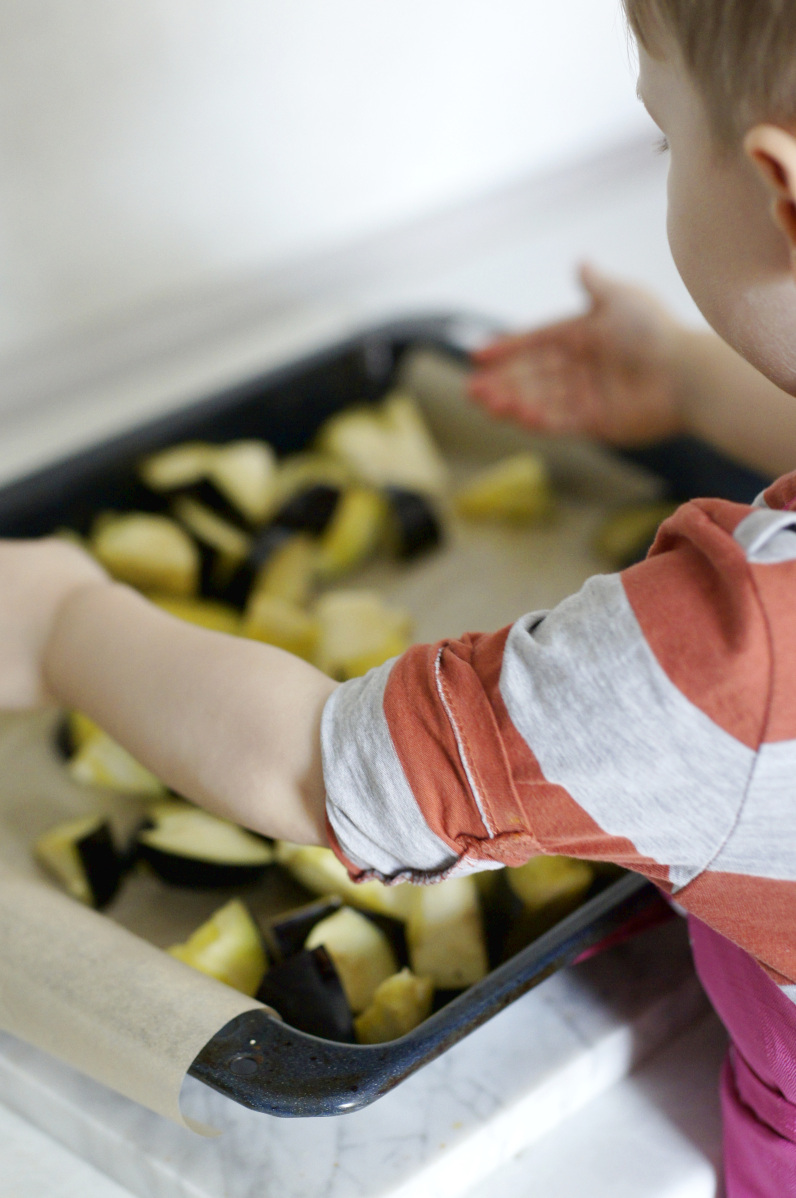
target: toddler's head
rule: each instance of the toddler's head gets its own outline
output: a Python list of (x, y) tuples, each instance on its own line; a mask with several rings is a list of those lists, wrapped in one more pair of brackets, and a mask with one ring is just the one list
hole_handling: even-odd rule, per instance
[(629, 22), (639, 44), (639, 94), (667, 139), (671, 155), (668, 227), (673, 256), (688, 289), (715, 330), (780, 386), (796, 395), (796, 4), (791, 0), (624, 0)]

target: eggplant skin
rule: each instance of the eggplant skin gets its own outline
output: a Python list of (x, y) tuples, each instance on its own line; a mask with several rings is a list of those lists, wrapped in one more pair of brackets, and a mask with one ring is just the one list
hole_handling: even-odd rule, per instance
[(439, 547), (443, 540), (442, 525), (429, 499), (420, 493), (393, 486), (385, 489), (391, 512), (391, 531), (395, 554), (400, 560), (411, 560)]
[(312, 950), (305, 950), (274, 966), (267, 972), (255, 996), (257, 1000), (275, 1009), (288, 1024), (297, 1029), (322, 1038), (350, 1043), (355, 1042), (352, 1014), (340, 980), (331, 958), (325, 948), (320, 946)]
[(306, 532), (317, 537), (323, 533), (334, 515), (341, 493), (340, 488), (324, 483), (317, 483), (291, 496), (279, 510), (273, 519), (274, 525), (296, 532)]
[(139, 841), (136, 853), (137, 858), (146, 862), (163, 882), (182, 887), (201, 889), (218, 889), (234, 887), (244, 887), (258, 881), (269, 867), (268, 864), (245, 865), (208, 862), (167, 852)]
[(342, 900), (336, 896), (328, 896), (285, 912), (274, 918), (263, 928), (263, 935), (270, 958), (276, 962), (280, 962), (300, 952), (303, 948), (307, 937), (317, 923), (338, 911), (342, 905)]
[(34, 854), (38, 862), (61, 883), (74, 898), (99, 909), (107, 905), (116, 894), (125, 872), (126, 862), (114, 845), (109, 823), (101, 817), (87, 817), (56, 825), (38, 839), (34, 847)]

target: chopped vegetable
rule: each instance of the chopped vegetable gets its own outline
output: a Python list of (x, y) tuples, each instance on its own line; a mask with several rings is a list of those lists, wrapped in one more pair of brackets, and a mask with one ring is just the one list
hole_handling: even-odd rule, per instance
[(425, 1020), (431, 1012), (434, 989), (433, 981), (427, 977), (417, 977), (407, 967), (381, 982), (367, 1008), (354, 1019), (354, 1026), (357, 1042), (364, 1044), (377, 1044), (392, 1040), (406, 1034)]
[(541, 457), (528, 451), (507, 458), (477, 474), (455, 497), (455, 509), (465, 518), (476, 520), (490, 520), (521, 524), (534, 521), (548, 514), (551, 507), (551, 494), (546, 465)]
[(329, 896), (280, 914), (271, 920), (264, 928), (264, 937), (270, 956), (277, 961), (281, 961), (301, 951), (309, 934), (315, 925), (340, 909), (341, 901), (339, 897)]
[(167, 492), (189, 486), (206, 477), (217, 447), (207, 442), (185, 442), (151, 455), (140, 464), (139, 471), (143, 482), (152, 489), (161, 492)]
[(247, 908), (239, 899), (232, 899), (220, 908), (183, 943), (174, 945), (167, 949), (168, 953), (188, 965), (250, 996), (255, 994), (267, 969), (267, 958), (260, 933)]
[(415, 401), (408, 394), (393, 392), (379, 406), (345, 410), (327, 420), (318, 437), (318, 447), (346, 462), (361, 481), (377, 487), (393, 485), (425, 493), (437, 494), (444, 490), (447, 480), (447, 469)]
[(145, 591), (161, 591), (180, 596), (192, 596), (197, 590), (200, 562), (198, 549), (186, 532), (166, 516), (145, 513), (100, 516), (95, 524), (90, 541), (91, 548), (97, 558), (113, 577)]
[(61, 823), (50, 829), (35, 842), (34, 856), (65, 888), (73, 897), (88, 905), (100, 908), (107, 904), (117, 891), (123, 872), (123, 858), (115, 849), (108, 822), (101, 817), (86, 817)]
[(375, 591), (329, 591), (318, 599), (315, 610), (319, 625), (319, 641), (314, 660), (316, 665), (331, 676), (343, 680), (364, 674), (368, 670), (401, 653), (410, 645), (411, 618), (406, 611), (386, 606)]
[(383, 538), (386, 525), (387, 507), (384, 497), (375, 490), (362, 487), (350, 487), (343, 493), (332, 518), (319, 543), (316, 562), (316, 570), (320, 579), (327, 580), (350, 571), (360, 565), (372, 555)]
[(293, 877), (308, 889), (319, 895), (337, 895), (351, 906), (405, 920), (410, 911), (417, 888), (406, 883), (388, 887), (375, 880), (354, 884), (343, 865), (330, 849), (314, 846), (297, 845), (287, 841), (278, 841), (275, 846), (275, 860), (290, 872)]
[(616, 569), (624, 569), (645, 557), (654, 540), (660, 524), (676, 511), (676, 504), (659, 502), (626, 507), (607, 518), (598, 531), (595, 541), (595, 549)]
[(283, 528), (296, 532), (305, 532), (317, 536), (323, 533), (332, 519), (339, 501), (341, 492), (339, 487), (320, 482), (296, 492), (280, 507), (273, 519), (273, 523)]
[(178, 885), (204, 887), (214, 887), (245, 884), (258, 879), (273, 860), (273, 847), (262, 838), (238, 826), (184, 802), (174, 800), (153, 805), (147, 812), (147, 824), (138, 832), (137, 843), (138, 855), (150, 865), (162, 879)]
[(425, 495), (398, 487), (387, 487), (386, 492), (391, 514), (390, 541), (396, 556), (403, 560), (411, 560), (438, 547), (442, 540), (442, 529), (440, 520), (431, 503)]
[(87, 735), (77, 751), (70, 759), (67, 769), (73, 780), (82, 784), (110, 789), (123, 793), (155, 798), (166, 794), (166, 788), (160, 780), (140, 763), (125, 749), (94, 724), (96, 731)]
[[(286, 540), (279, 531), (277, 542), (256, 574), (253, 594), (265, 593), (276, 596), (294, 605), (303, 606), (309, 600), (316, 577), (317, 551), (314, 540), (305, 534), (291, 535)], [(262, 549), (262, 544), (255, 548)]]
[(155, 604), (171, 614), (181, 619), (213, 631), (236, 634), (241, 632), (241, 622), (239, 613), (232, 606), (211, 600), (195, 598), (188, 599), (154, 594), (149, 597)]
[(255, 592), (247, 605), (240, 628), (243, 636), (259, 640), (286, 650), (307, 660), (312, 660), (315, 654), (319, 637), (319, 623), (316, 617), (311, 615), (295, 604), (277, 595), (266, 592)]
[(225, 497), (254, 525), (264, 522), (273, 511), (277, 496), (276, 475), (276, 460), (273, 450), (265, 441), (249, 440), (228, 443), (218, 447), (210, 465), (208, 476)]
[(398, 965), (388, 939), (384, 932), (364, 914), (349, 907), (344, 908), (316, 924), (307, 938), (304, 946), (309, 950), (322, 946), (327, 950), (333, 961), (352, 1011), (356, 1015), (369, 1005), (379, 984), (397, 971)]
[(411, 968), (417, 975), (430, 977), (438, 989), (460, 989), (474, 984), (488, 973), (488, 960), (479, 904), (477, 887), (471, 875), (417, 888), (406, 926), (406, 931)]
[(319, 1037), (351, 1043), (354, 1039), (351, 1010), (330, 955), (322, 946), (311, 951), (305, 950), (272, 967), (266, 974), (256, 994), (257, 999), (275, 1009), (288, 1024), (300, 1030)]

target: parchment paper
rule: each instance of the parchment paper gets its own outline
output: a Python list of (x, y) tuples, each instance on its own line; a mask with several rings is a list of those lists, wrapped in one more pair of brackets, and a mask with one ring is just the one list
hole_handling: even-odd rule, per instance
[[(138, 800), (72, 784), (52, 743), (57, 712), (0, 718), (0, 1026), (134, 1100), (182, 1124), (178, 1097), (187, 1068), (203, 1046), (232, 1018), (261, 1004), (200, 974), (159, 950), (184, 938), (229, 896), (225, 893), (187, 892), (142, 875), (131, 877), (104, 915), (91, 911), (61, 892), (34, 863), (30, 849), (38, 836), (61, 819), (107, 811), (119, 836), (136, 824), (143, 806)], [(387, 599), (407, 605), (416, 617), (416, 640), (432, 640), (470, 630), (495, 630), (529, 610), (550, 607), (603, 567), (589, 548), (596, 527), (612, 504), (655, 495), (650, 479), (587, 447), (569, 442), (543, 445), (560, 492), (556, 517), (529, 530), (452, 523), (442, 551), (402, 568), (379, 562), (345, 585), (378, 586)], [(440, 442), (448, 448), (454, 479), (476, 464), (529, 444), (529, 437), (495, 425), (461, 402), (461, 370), (430, 353), (414, 355), (406, 375), (427, 410)], [(272, 877), (242, 895), (257, 915), (283, 909), (296, 901), (289, 884)]]

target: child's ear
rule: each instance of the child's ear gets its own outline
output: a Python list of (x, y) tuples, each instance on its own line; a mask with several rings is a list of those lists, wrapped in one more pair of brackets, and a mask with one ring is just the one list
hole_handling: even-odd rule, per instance
[(796, 270), (796, 136), (785, 129), (771, 124), (760, 124), (749, 130), (744, 139), (744, 150), (764, 181), (772, 196), (772, 216), (777, 225), (787, 238)]

